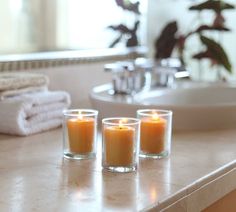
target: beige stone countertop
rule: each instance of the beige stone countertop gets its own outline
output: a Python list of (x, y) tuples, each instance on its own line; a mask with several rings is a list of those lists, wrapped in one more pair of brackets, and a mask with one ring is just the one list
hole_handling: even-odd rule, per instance
[(74, 161), (62, 158), (62, 134), (61, 129), (26, 137), (20, 137), (0, 135), (0, 211), (91, 211), (142, 211), (154, 209), (156, 211), (199, 211), (208, 206), (223, 196), (236, 188), (236, 130), (228, 130), (180, 133), (174, 134), (172, 142), (172, 152), (169, 158), (159, 160), (149, 159), (140, 159), (138, 171), (131, 173), (114, 173), (102, 171), (101, 164), (101, 138), (98, 139), (98, 152), (97, 159)]

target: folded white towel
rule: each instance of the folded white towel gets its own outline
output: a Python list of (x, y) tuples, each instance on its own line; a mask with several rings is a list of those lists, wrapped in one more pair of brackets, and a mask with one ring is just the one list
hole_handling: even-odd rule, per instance
[(4, 73), (1, 73), (0, 76), (0, 91), (10, 90), (15, 89), (30, 87), (35, 86), (33, 87), (40, 86), (47, 86), (49, 82), (49, 78), (45, 75), (36, 73), (22, 72), (8, 72)]
[(49, 89), (45, 86), (31, 86), (33, 87), (28, 87), (24, 88), (14, 89), (10, 90), (0, 91), (0, 100), (3, 100), (10, 97), (14, 97), (14, 96), (23, 94), (37, 92), (42, 91), (46, 91)]
[(40, 92), (29, 94), (25, 94), (6, 99), (0, 102), (0, 132), (9, 134), (25, 136), (26, 135), (37, 133), (58, 127), (62, 124), (62, 111), (68, 108), (70, 104), (70, 97), (68, 93), (61, 91), (56, 91), (52, 92), (46, 91), (44, 92)]

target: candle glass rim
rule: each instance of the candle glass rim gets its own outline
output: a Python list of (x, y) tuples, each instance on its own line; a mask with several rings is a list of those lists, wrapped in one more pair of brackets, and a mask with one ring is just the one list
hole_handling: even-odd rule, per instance
[(103, 118), (102, 120), (102, 124), (114, 126), (118, 126), (119, 124), (119, 122), (113, 122), (111, 121), (118, 120), (116, 121), (124, 119), (130, 120), (133, 122), (122, 123), (123, 126), (128, 126), (140, 124), (140, 120), (138, 118), (126, 117), (111, 117), (109, 118)]
[(65, 116), (74, 117), (78, 117), (78, 112), (84, 112), (86, 113), (82, 113), (80, 114), (84, 117), (94, 116), (97, 116), (99, 112), (97, 110), (89, 109), (66, 109), (64, 110), (63, 111), (63, 115)]
[(173, 113), (171, 110), (155, 109), (139, 109), (141, 110), (137, 110), (137, 114), (139, 115), (146, 116), (150, 117), (154, 115), (153, 114), (148, 112), (155, 112), (157, 113), (159, 117), (171, 116)]

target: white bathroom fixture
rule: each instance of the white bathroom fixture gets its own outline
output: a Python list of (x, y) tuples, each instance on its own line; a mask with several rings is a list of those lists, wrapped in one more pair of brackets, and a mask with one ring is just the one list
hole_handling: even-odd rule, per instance
[(119, 116), (123, 116), (136, 117), (136, 110), (146, 108), (173, 110), (173, 130), (198, 130), (221, 129), (236, 127), (236, 85), (227, 83), (216, 83), (192, 82), (182, 82), (177, 84), (175, 88), (158, 88), (148, 91), (140, 92), (132, 96), (130, 95), (110, 95), (109, 91), (113, 87), (109, 84), (107, 84), (96, 87), (90, 92), (90, 97), (93, 108), (99, 110), (99, 118)]

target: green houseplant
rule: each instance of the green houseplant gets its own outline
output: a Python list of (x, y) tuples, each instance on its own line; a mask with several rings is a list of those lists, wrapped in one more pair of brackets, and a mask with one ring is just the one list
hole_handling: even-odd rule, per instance
[(186, 49), (186, 43), (193, 35), (197, 36), (204, 49), (199, 52), (193, 54), (192, 58), (199, 61), (207, 59), (209, 60), (213, 66), (223, 67), (228, 73), (232, 73), (232, 66), (229, 59), (227, 54), (220, 42), (209, 36), (209, 32), (218, 32), (220, 33), (225, 32), (229, 32), (230, 30), (225, 23), (226, 22), (222, 12), (225, 10), (234, 9), (234, 5), (229, 4), (222, 0), (207, 0), (203, 2), (189, 7), (189, 11), (195, 11), (199, 13), (199, 14), (206, 10), (213, 12), (214, 16), (211, 24), (209, 25), (202, 23), (196, 29), (192, 29), (188, 32), (184, 34), (179, 31), (177, 21), (169, 22), (164, 28), (160, 35), (155, 42), (155, 59), (167, 58), (171, 56), (174, 50), (177, 50), (179, 59), (181, 60), (182, 64), (186, 64), (185, 63), (184, 53)]

